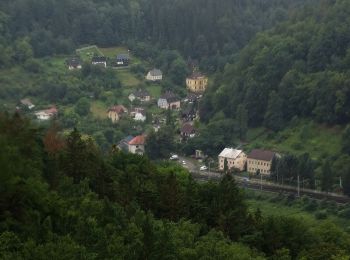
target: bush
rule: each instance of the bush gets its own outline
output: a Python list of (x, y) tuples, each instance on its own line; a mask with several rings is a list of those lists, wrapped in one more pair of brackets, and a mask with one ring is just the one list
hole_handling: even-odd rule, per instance
[(318, 206), (318, 205), (317, 201), (313, 200), (308, 201), (303, 208), (305, 210), (310, 212), (315, 211), (317, 210)]
[(30, 59), (28, 60), (24, 63), (23, 68), (28, 72), (36, 74), (42, 72), (43, 68), (39, 61), (38, 61), (34, 59)]
[(315, 218), (319, 220), (326, 219), (327, 219), (328, 216), (326, 211), (322, 210), (323, 211), (319, 211), (315, 213)]
[(346, 208), (338, 212), (338, 216), (344, 218), (350, 218), (350, 208)]

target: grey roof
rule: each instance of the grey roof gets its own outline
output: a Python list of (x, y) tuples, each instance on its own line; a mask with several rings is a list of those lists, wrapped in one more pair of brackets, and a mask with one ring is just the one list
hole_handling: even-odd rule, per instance
[(128, 60), (129, 59), (129, 55), (127, 54), (118, 54), (116, 58), (118, 60)]
[(164, 99), (168, 99), (166, 100), (171, 99), (177, 96), (173, 93), (174, 92), (168, 91), (166, 92), (162, 95), (161, 96), (160, 98)]
[(107, 60), (107, 58), (103, 56), (95, 56), (92, 58), (92, 62), (106, 62)]
[(71, 66), (76, 67), (80, 65), (81, 65), (81, 61), (78, 57), (75, 57), (68, 59), (66, 62), (68, 66)]
[(161, 76), (162, 75), (162, 71), (158, 69), (155, 68), (150, 71), (149, 72), (151, 76)]
[(241, 150), (230, 148), (225, 148), (219, 155), (219, 157), (229, 158), (232, 159), (236, 159), (243, 151)]
[(271, 151), (259, 149), (253, 149), (248, 156), (249, 159), (253, 159), (267, 161), (271, 161), (275, 155), (275, 153)]
[(143, 98), (151, 95), (149, 93), (146, 89), (139, 89), (134, 92), (132, 93), (136, 96), (135, 97)]
[(119, 142), (118, 147), (122, 150), (127, 152), (128, 150), (128, 144), (134, 137), (130, 135), (126, 137)]

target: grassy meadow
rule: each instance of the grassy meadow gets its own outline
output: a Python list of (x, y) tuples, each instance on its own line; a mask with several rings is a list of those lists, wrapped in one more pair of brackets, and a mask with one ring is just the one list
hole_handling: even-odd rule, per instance
[(288, 152), (296, 154), (309, 153), (313, 159), (321, 159), (329, 155), (339, 153), (341, 148), (341, 136), (342, 128), (338, 127), (329, 127), (318, 124), (311, 121), (301, 120), (292, 124), (284, 130), (277, 133), (268, 132), (263, 128), (249, 129), (247, 136), (247, 144), (245, 148), (251, 149), (256, 147), (260, 147), (277, 151), (284, 153), (288, 153)]

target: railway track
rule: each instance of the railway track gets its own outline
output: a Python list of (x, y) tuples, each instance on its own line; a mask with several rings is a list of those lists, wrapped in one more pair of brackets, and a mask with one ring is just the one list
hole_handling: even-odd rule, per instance
[[(264, 182), (261, 183), (257, 181), (246, 181), (242, 178), (238, 177), (235, 177), (237, 183), (240, 187), (248, 189), (256, 190), (260, 190), (266, 192), (277, 193), (281, 193), (298, 197), (298, 192), (296, 187), (271, 184)], [(328, 193), (305, 189), (300, 189), (299, 193), (301, 197), (302, 196), (306, 196), (318, 200), (326, 200), (333, 201), (339, 204), (343, 204), (350, 203), (350, 198), (346, 196), (341, 195), (332, 193)], [(196, 180), (204, 182), (207, 181), (220, 181), (221, 175), (217, 173), (211, 173), (211, 175), (207, 175), (199, 172), (191, 172), (192, 177)]]

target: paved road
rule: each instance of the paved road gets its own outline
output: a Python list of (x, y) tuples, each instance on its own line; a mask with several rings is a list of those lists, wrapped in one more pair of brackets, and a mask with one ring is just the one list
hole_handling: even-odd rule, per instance
[[(237, 182), (241, 187), (251, 189), (277, 193), (284, 193), (298, 197), (297, 188), (292, 186), (280, 185), (271, 182), (256, 180), (258, 179), (249, 179), (242, 177), (238, 176), (234, 176)], [(179, 161), (183, 166), (183, 167), (187, 168), (195, 180), (200, 181), (207, 181), (211, 180), (214, 181), (218, 181), (222, 178), (222, 174), (218, 172), (210, 171), (200, 171), (199, 169), (202, 164), (199, 164), (196, 160), (183, 157), (179, 157)], [(349, 197), (333, 193), (327, 193), (314, 190), (306, 189), (300, 189), (300, 196), (307, 196), (316, 199), (321, 200), (325, 199), (334, 201), (338, 203), (350, 203), (350, 199)]]

